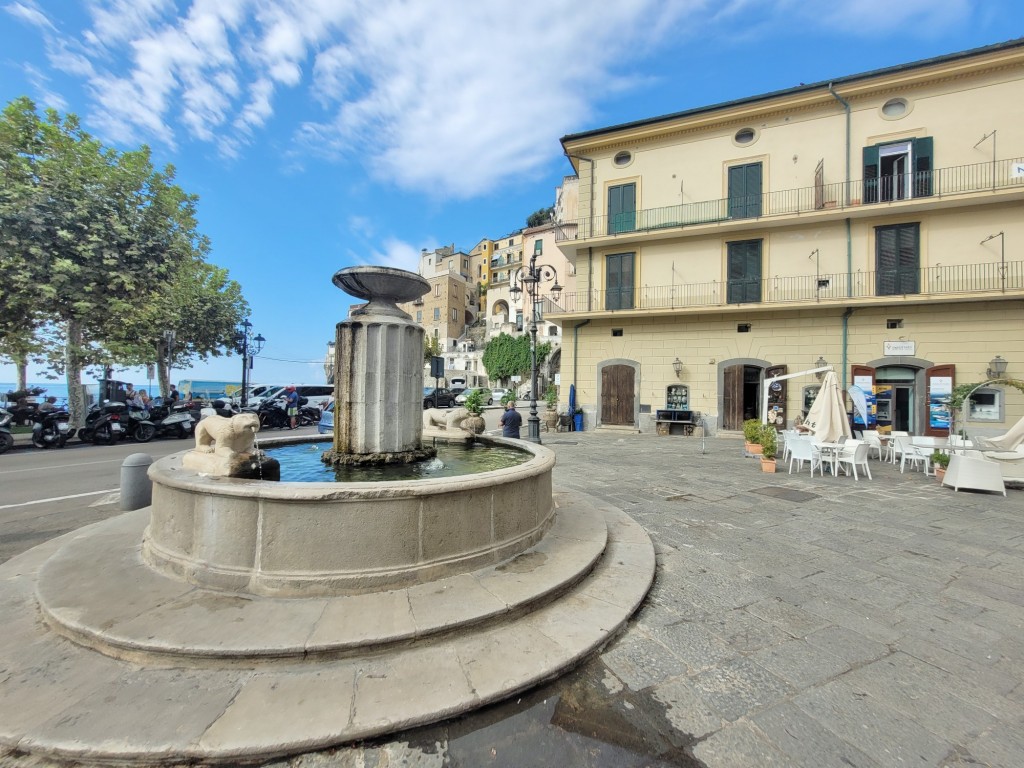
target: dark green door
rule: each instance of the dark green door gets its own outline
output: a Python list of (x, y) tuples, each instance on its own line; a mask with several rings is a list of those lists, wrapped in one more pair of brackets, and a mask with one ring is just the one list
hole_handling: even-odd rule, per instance
[(919, 273), (920, 269), (919, 246), (919, 225), (915, 223), (876, 227), (876, 296), (917, 294), (919, 290)]
[(729, 200), (729, 217), (734, 218), (748, 218), (760, 216), (762, 211), (762, 163), (753, 163), (730, 167), (728, 172)]
[(728, 242), (727, 265), (727, 303), (755, 303), (761, 301), (761, 240)]
[(609, 255), (606, 259), (606, 310), (632, 309), (634, 305), (634, 254), (630, 253)]
[(633, 231), (636, 225), (636, 191), (634, 183), (610, 186), (608, 192), (608, 234)]

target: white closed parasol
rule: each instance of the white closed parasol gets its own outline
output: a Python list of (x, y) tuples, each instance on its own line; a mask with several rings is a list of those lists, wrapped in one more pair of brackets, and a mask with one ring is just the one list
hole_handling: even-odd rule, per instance
[(838, 442), (842, 436), (852, 437), (850, 426), (839, 382), (834, 371), (827, 371), (817, 396), (810, 409), (803, 425), (811, 430), (817, 442)]

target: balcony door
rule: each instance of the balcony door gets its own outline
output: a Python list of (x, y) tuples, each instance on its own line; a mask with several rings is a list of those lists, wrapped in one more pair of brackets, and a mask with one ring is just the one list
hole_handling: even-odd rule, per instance
[(613, 254), (606, 257), (606, 310), (615, 310), (632, 309), (634, 305), (634, 253), (624, 253), (622, 254)]
[(876, 295), (881, 296), (906, 295), (919, 293), (920, 254), (920, 235), (918, 222), (876, 227)]
[(728, 201), (729, 217), (734, 219), (760, 217), (762, 210), (762, 163), (751, 163), (742, 165), (730, 167), (728, 171)]
[(634, 231), (636, 227), (636, 183), (627, 184), (615, 185), (608, 188), (608, 234)]
[(762, 240), (754, 240), (731, 242), (727, 244), (727, 304), (747, 303), (756, 303), (761, 301), (762, 252)]

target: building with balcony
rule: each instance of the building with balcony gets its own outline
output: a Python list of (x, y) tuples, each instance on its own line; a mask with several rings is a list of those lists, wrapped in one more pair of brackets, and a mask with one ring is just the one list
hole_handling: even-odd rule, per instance
[(510, 281), (516, 270), (523, 266), (523, 236), (521, 231), (495, 239), (489, 267), (490, 278), (487, 291), (487, 337), (498, 335), (503, 332), (513, 335), (523, 331), (523, 321), (521, 306), (517, 311), (516, 304), (510, 293)]
[[(558, 206), (557, 243), (576, 270), (576, 283), (546, 315), (563, 326), (562, 383), (575, 383), (589, 425), (654, 429), (654, 413), (671, 405), (701, 412), (710, 428), (733, 430), (759, 413), (765, 378), (832, 363), (845, 388), (854, 383), (876, 397), (879, 426), (925, 434), (945, 434), (944, 393), (957, 384), (985, 380), (989, 363), (997, 354), (1009, 362), (1008, 377), (1024, 364), (1024, 38), (1006, 43), (563, 137), (562, 146), (576, 172), (578, 209)], [(968, 415), (967, 429), (996, 432), (1024, 414), (1019, 392), (992, 386)], [(777, 423), (788, 423), (806, 407), (817, 380), (809, 377), (774, 383), (770, 394)]]

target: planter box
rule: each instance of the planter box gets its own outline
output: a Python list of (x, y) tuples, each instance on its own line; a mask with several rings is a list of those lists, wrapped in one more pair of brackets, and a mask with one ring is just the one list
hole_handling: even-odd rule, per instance
[(760, 461), (761, 465), (762, 472), (769, 473), (776, 473), (776, 459), (767, 459), (762, 456)]

